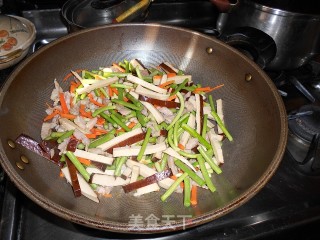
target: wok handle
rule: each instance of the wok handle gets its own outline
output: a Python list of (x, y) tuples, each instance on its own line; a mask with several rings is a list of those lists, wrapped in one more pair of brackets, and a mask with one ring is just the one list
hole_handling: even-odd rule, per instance
[(255, 28), (249, 27), (241, 27), (234, 29), (232, 32), (221, 34), (220, 39), (229, 45), (235, 48), (241, 52), (256, 63), (263, 69), (267, 67), (268, 63), (272, 61), (276, 55), (277, 49), (275, 41), (267, 34), (262, 31)]

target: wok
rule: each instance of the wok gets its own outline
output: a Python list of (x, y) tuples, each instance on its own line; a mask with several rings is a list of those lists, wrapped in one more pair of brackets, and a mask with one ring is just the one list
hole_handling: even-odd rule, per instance
[[(286, 113), (281, 99), (274, 85), (266, 75), (257, 65), (229, 46), (220, 41), (201, 34), (180, 28), (151, 24), (120, 24), (86, 29), (61, 38), (42, 48), (27, 59), (17, 67), (7, 80), (2, 89), (0, 98), (1, 164), (10, 178), (21, 191), (40, 206), (61, 217), (76, 223), (103, 230), (131, 233), (137, 232), (144, 233), (167, 232), (188, 228), (214, 220), (241, 206), (256, 194), (267, 182), (275, 172), (284, 153), (287, 135)], [(225, 158), (222, 175), (212, 177), (217, 189), (215, 193), (199, 190), (198, 206), (186, 208), (182, 205), (183, 194), (174, 194), (165, 202), (161, 202), (160, 197), (163, 191), (146, 195), (139, 198), (123, 194), (121, 189), (113, 194), (114, 198), (101, 198), (100, 205), (83, 197), (74, 198), (70, 185), (63, 179), (59, 177), (59, 167), (18, 145), (14, 148), (9, 146), (8, 140), (13, 140), (22, 133), (26, 134), (40, 141), (40, 129), (49, 97), (53, 88), (53, 79), (60, 81), (72, 69), (95, 69), (125, 59), (139, 58), (147, 67), (167, 61), (193, 75), (193, 79), (205, 85), (215, 85), (224, 83), (224, 87), (212, 94), (215, 99), (220, 98), (224, 100), (225, 121), (234, 138), (233, 142), (225, 141), (223, 147)], [(20, 159), (23, 154), (30, 160), (29, 164), (22, 163)], [(131, 221), (139, 221), (139, 215), (143, 223), (136, 226)], [(24, 171), (17, 167), (16, 162), (24, 165)], [(155, 224), (150, 224), (149, 218), (154, 218)]]

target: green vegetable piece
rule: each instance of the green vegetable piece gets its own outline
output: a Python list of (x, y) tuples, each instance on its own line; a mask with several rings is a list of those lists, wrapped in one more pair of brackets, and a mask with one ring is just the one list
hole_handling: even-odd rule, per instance
[(187, 176), (184, 180), (184, 205), (185, 207), (189, 207), (191, 204), (191, 189), (190, 178), (188, 177)]
[(198, 139), (198, 140), (202, 145), (206, 147), (207, 151), (208, 150), (212, 149), (212, 147), (210, 143), (208, 143), (208, 141), (204, 138), (188, 125), (184, 123), (180, 126), (185, 130), (190, 133), (190, 135)]
[(165, 153), (163, 153), (161, 162), (160, 167), (161, 171), (164, 171), (166, 168), (168, 159), (168, 155)]
[(185, 105), (183, 97), (181, 93), (179, 92), (177, 92), (177, 96), (179, 100), (180, 104), (180, 108), (178, 112), (175, 117), (171, 123), (167, 128), (167, 130), (168, 130), (173, 127), (175, 123), (179, 120), (183, 112)]
[(113, 125), (113, 127), (117, 127), (118, 125), (117, 124), (110, 116), (103, 112), (102, 111), (99, 115), (107, 121)]
[(116, 115), (112, 114), (110, 115), (111, 119), (112, 119), (116, 122), (118, 126), (119, 126), (125, 130), (127, 132), (131, 131), (131, 129), (119, 119)]
[(99, 115), (101, 113), (107, 110), (114, 109), (116, 109), (116, 106), (109, 105), (111, 106), (104, 106), (97, 109), (92, 113), (92, 116), (95, 117)]
[(116, 176), (120, 176), (121, 174), (121, 170), (124, 163), (125, 165), (126, 160), (127, 162), (127, 157), (120, 157), (116, 164), (116, 166), (114, 174)]
[(85, 149), (85, 145), (83, 143), (79, 143), (77, 146), (77, 150), (78, 149), (82, 150)]
[(187, 78), (180, 84), (179, 84), (177, 88), (170, 94), (171, 96), (174, 95), (182, 89), (183, 89), (188, 82), (190, 80)]
[(218, 125), (221, 129), (228, 139), (229, 141), (233, 141), (233, 138), (221, 120), (217, 113), (214, 105), (213, 100), (211, 95), (209, 95), (208, 100), (209, 98), (209, 102), (211, 109), (211, 113), (214, 118), (216, 121)]
[(111, 101), (118, 104), (122, 105), (126, 107), (134, 110), (141, 111), (142, 109), (142, 107), (137, 107), (136, 105), (126, 102), (122, 100), (116, 99), (112, 99)]
[(144, 127), (146, 126), (145, 116), (139, 111), (137, 111), (136, 114), (138, 120), (140, 124)]
[(204, 180), (200, 177), (192, 170), (186, 165), (181, 161), (179, 159), (175, 159), (175, 161), (174, 161), (177, 167), (179, 168), (190, 176), (190, 178), (192, 178), (198, 185), (202, 186), (206, 183), (205, 180)]
[(111, 84), (110, 87), (117, 88), (119, 88), (130, 89), (134, 87), (128, 85), (117, 83), (113, 83), (115, 84)]
[(117, 88), (118, 92), (118, 99), (122, 101), (123, 101), (123, 99), (124, 89), (122, 88)]
[(97, 139), (93, 140), (89, 145), (88, 147), (91, 148), (95, 148), (100, 145), (104, 143), (109, 141), (114, 138), (114, 135), (116, 131), (114, 128), (113, 130), (112, 130), (106, 134), (102, 136)]
[(207, 129), (208, 115), (206, 114), (204, 114), (203, 119), (203, 123), (201, 136), (204, 138), (206, 137)]
[(58, 138), (62, 136), (65, 132), (53, 132), (49, 135), (53, 138)]
[(200, 169), (204, 178), (206, 182), (207, 187), (209, 188), (211, 192), (215, 192), (216, 191), (216, 187), (213, 184), (210, 178), (205, 165), (205, 161), (201, 155), (199, 155), (198, 158), (197, 157), (199, 163)]
[(229, 141), (233, 141), (233, 138), (225, 126), (216, 112), (212, 111), (211, 113), (214, 118), (216, 121), (218, 125), (221, 129), (228, 139)]
[(66, 139), (71, 136), (72, 136), (72, 135), (74, 131), (75, 130), (71, 130), (66, 132), (61, 136), (57, 139), (58, 144), (59, 143), (61, 143)]
[(79, 172), (87, 182), (89, 181), (90, 177), (90, 175), (79, 161), (76, 156), (75, 156), (73, 152), (69, 151), (68, 152), (67, 150), (66, 155), (74, 165)]
[(142, 158), (146, 149), (147, 145), (148, 144), (151, 133), (151, 128), (148, 128), (146, 134), (145, 138), (143, 142), (140, 150), (137, 157), (137, 159), (139, 162)]
[(126, 96), (130, 101), (140, 109), (144, 108), (143, 107), (142, 103), (134, 97), (129, 93), (127, 93)]
[(179, 185), (188, 175), (188, 173), (184, 172), (186, 173), (184, 173), (173, 183), (161, 197), (161, 200), (164, 201), (172, 194)]
[(206, 152), (202, 146), (200, 146), (197, 148), (200, 153), (202, 156), (210, 166), (217, 174), (221, 174), (222, 172), (221, 168), (217, 165), (214, 162), (210, 156), (210, 154)]

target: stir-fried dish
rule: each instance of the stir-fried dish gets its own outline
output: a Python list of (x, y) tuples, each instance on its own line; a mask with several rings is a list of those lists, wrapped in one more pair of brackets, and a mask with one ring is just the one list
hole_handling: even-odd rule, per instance
[[(48, 106), (41, 131), (41, 149), (47, 154), (47, 158), (61, 166), (61, 175), (71, 184), (75, 196), (84, 196), (96, 202), (102, 197), (112, 197), (112, 189), (119, 186), (126, 193), (139, 196), (162, 190), (161, 200), (166, 201), (171, 194), (182, 193), (185, 207), (197, 204), (197, 189), (202, 188), (212, 192), (217, 191), (211, 179), (211, 174), (220, 174), (222, 171), (220, 167), (224, 162), (222, 143), (225, 139), (233, 140), (224, 123), (222, 99), (214, 99), (208, 92), (217, 91), (224, 85), (210, 86), (202, 86), (193, 81), (192, 76), (187, 74), (166, 62), (147, 68), (137, 59), (115, 63), (110, 66), (93, 70), (73, 70), (63, 79), (54, 81), (54, 88), (50, 97), (53, 102)], [(62, 89), (61, 82), (68, 83), (69, 89)]]

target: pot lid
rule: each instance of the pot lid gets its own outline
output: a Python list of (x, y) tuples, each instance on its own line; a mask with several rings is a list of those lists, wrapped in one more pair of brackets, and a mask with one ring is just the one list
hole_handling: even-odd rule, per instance
[(16, 55), (16, 57), (20, 56), (21, 52), (28, 48), (34, 40), (36, 33), (34, 25), (28, 20), (20, 17), (15, 16), (3, 15), (0, 14), (0, 62), (7, 62), (8, 59), (14, 59)]
[(122, 22), (126, 22), (130, 21), (139, 16), (145, 11), (150, 3), (150, 0), (141, 0), (143, 1), (135, 0), (85, 0), (81, 1), (75, 0), (69, 0), (63, 5), (62, 10), (62, 14), (66, 21), (70, 24), (75, 25), (79, 27), (84, 28), (99, 26), (119, 22), (121, 22), (116, 20), (120, 17)]

